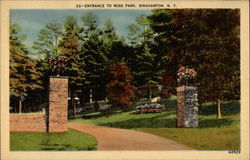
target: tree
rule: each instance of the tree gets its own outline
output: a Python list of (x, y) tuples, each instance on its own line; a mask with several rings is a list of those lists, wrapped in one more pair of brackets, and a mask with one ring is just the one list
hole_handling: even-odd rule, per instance
[[(136, 18), (136, 20), (137, 24), (133, 24), (129, 26), (128, 25), (129, 33), (129, 38), (134, 49), (134, 55), (135, 57), (131, 60), (136, 62), (130, 62), (130, 63), (135, 65), (133, 68), (133, 75), (135, 76), (136, 84), (139, 85), (148, 84), (148, 86), (152, 83), (159, 83), (160, 80), (162, 76), (162, 72), (163, 70), (161, 67), (162, 60), (160, 59), (161, 55), (153, 50), (155, 48), (154, 37), (155, 36), (150, 26), (150, 22), (147, 16), (143, 14)], [(152, 87), (148, 87), (148, 97), (150, 100), (152, 96), (151, 88)]]
[(86, 89), (89, 90), (89, 94), (92, 90), (93, 92), (93, 98), (95, 99), (99, 99), (105, 97), (105, 88), (107, 69), (107, 65), (109, 62), (104, 48), (104, 44), (102, 36), (103, 36), (103, 32), (98, 28), (98, 17), (94, 14), (92, 12), (88, 12), (82, 16), (84, 35), (82, 38), (83, 43), (82, 41), (83, 47), (82, 54), (84, 54), (84, 58), (86, 75), (86, 79), (85, 83)]
[(130, 106), (132, 103), (132, 101), (135, 96), (135, 87), (131, 85), (132, 81), (132, 77), (130, 73), (130, 72), (125, 64), (125, 63), (118, 62), (114, 64), (112, 64), (110, 65), (109, 70), (111, 77), (111, 81), (108, 85), (107, 83), (107, 92), (108, 100), (112, 103), (113, 107), (120, 107), (121, 109), (122, 112), (124, 108)]
[(136, 24), (130, 24), (127, 28), (129, 32), (128, 33), (128, 39), (130, 40), (130, 44), (134, 46), (135, 45), (138, 43), (138, 32), (140, 32), (140, 26), (139, 26)]
[(9, 36), (10, 52), (10, 103), (15, 106), (17, 101), (19, 105), (19, 112), (22, 112), (22, 103), (29, 95), (29, 93), (37, 89), (42, 89), (40, 78), (41, 77), (41, 73), (36, 70), (35, 67), (36, 64), (34, 60), (33, 60), (28, 56), (29, 52), (26, 47), (22, 42), (23, 40), (22, 36), (19, 35), (20, 29), (18, 25), (16, 24), (11, 23), (10, 26), (10, 38)]
[(59, 51), (58, 46), (59, 42), (62, 37), (63, 29), (62, 25), (58, 23), (47, 23), (44, 28), (40, 31), (37, 39), (33, 44), (32, 48), (34, 49), (35, 53), (31, 53), (36, 55), (37, 59), (36, 69), (42, 73), (41, 78), (43, 85), (45, 88), (43, 92), (43, 94), (46, 94), (46, 91), (48, 88), (47, 84), (49, 83), (48, 78), (50, 75), (50, 67), (48, 62), (50, 56), (55, 56), (60, 54)]
[[(185, 9), (183, 10), (155, 10), (151, 18), (151, 24), (154, 31), (158, 34), (157, 39), (165, 43), (167, 47), (165, 58), (169, 70), (172, 65), (172, 74), (176, 75), (177, 69), (181, 66), (186, 66), (190, 68), (194, 68), (198, 73), (197, 82), (199, 85), (199, 99), (200, 103), (207, 101), (213, 101), (217, 103), (217, 117), (221, 118), (220, 107), (221, 100), (226, 100), (239, 97), (240, 84), (239, 75), (240, 71), (239, 32), (239, 10), (233, 9)], [(161, 18), (165, 16), (169, 16), (169, 18)]]
[(201, 51), (203, 63), (201, 63), (197, 66), (199, 74), (198, 75), (198, 79), (200, 79), (200, 92), (205, 94), (201, 94), (201, 103), (204, 99), (216, 102), (217, 106), (217, 117), (221, 119), (221, 101), (239, 98), (240, 92), (240, 44), (239, 31), (240, 17), (239, 10), (233, 9), (224, 9), (222, 10), (207, 10), (203, 11), (202, 16), (203, 23), (205, 31), (202, 35), (197, 38), (196, 45), (203, 45), (203, 49)]
[(183, 46), (182, 44), (177, 43), (176, 39), (172, 36), (176, 32), (182, 30), (174, 30), (173, 26), (172, 26), (171, 22), (173, 19), (173, 15), (171, 11), (172, 10), (162, 9), (157, 9), (152, 11), (152, 14), (148, 16), (148, 18), (150, 22), (150, 26), (152, 29), (155, 35), (154, 39), (155, 45), (153, 51), (159, 55), (156, 61), (161, 62), (159, 64), (165, 71), (164, 75), (170, 78), (176, 80), (171, 85), (175, 86), (177, 81), (176, 78), (177, 80), (176, 74), (178, 70), (180, 61), (181, 53), (179, 48)]
[(33, 48), (36, 52), (37, 56), (41, 57), (42, 58), (46, 58), (50, 56), (58, 54), (57, 51), (58, 53), (57, 47), (58, 49), (58, 43), (62, 35), (62, 25), (58, 23), (49, 23), (45, 25), (45, 26), (40, 32), (38, 36), (38, 40), (33, 43)]
[(71, 98), (71, 107), (73, 107), (76, 111), (74, 99), (76, 94), (82, 92), (84, 84), (85, 78), (85, 64), (80, 54), (81, 50), (79, 41), (80, 37), (79, 32), (80, 34), (80, 29), (78, 25), (77, 24), (76, 18), (72, 16), (68, 16), (64, 24), (64, 30), (62, 38), (59, 44), (60, 54), (64, 55), (64, 56), (68, 57), (68, 60), (65, 68), (65, 72), (64, 75), (69, 76), (69, 87)]
[(114, 63), (121, 60), (123, 56), (122, 54), (118, 54), (120, 48), (120, 51), (123, 47), (123, 42), (118, 36), (115, 31), (115, 28), (111, 20), (110, 19), (106, 19), (108, 20), (104, 21), (104, 25), (102, 29), (102, 40), (103, 42), (102, 47), (108, 59), (108, 65), (112, 63)]

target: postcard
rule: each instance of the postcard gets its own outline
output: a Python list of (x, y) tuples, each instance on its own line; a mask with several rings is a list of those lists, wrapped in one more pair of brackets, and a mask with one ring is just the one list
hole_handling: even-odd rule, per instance
[(113, 159), (139, 159), (143, 160), (188, 159), (249, 159), (249, 1), (202, 1), (198, 0), (188, 1), (169, 1), (165, 0), (149, 1), (122, 1), (102, 0), (96, 1), (72, 0), (2, 0), (1, 5), (1, 143), (1, 159), (86, 159), (90, 160)]

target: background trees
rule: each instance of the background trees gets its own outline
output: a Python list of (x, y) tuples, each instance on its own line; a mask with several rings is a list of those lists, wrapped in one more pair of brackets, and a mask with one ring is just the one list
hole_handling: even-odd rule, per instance
[(10, 98), (11, 106), (14, 107), (14, 110), (17, 110), (17, 106), (19, 106), (18, 109), (19, 112), (22, 112), (22, 102), (28, 98), (30, 98), (29, 97), (32, 92), (33, 94), (36, 89), (42, 89), (41, 83), (40, 79), (41, 73), (37, 71), (35, 67), (36, 63), (33, 59), (29, 57), (29, 52), (23, 43), (22, 44), (23, 37), (17, 33), (21, 30), (20, 29), (17, 24), (12, 23), (11, 22), (9, 32), (10, 30), (10, 35), (9, 39), (10, 49), (9, 48), (10, 54)]
[[(135, 83), (137, 86), (146, 84), (150, 85), (150, 83), (159, 84), (160, 80), (161, 80), (164, 69), (162, 65), (161, 65), (163, 61), (162, 62), (161, 54), (156, 51), (157, 45), (154, 40), (155, 38), (155, 34), (150, 26), (150, 22), (147, 16), (143, 14), (136, 18), (136, 24), (132, 24), (128, 26), (129, 33), (128, 36), (129, 41), (130, 39), (130, 44), (132, 47), (134, 57), (129, 62), (131, 66), (133, 75), (134, 75), (135, 79)], [(148, 99), (151, 99), (152, 95), (150, 87), (148, 89)]]
[[(173, 77), (178, 67), (183, 66), (194, 68), (197, 70), (198, 74), (197, 82), (199, 86), (199, 99), (200, 103), (207, 101), (213, 101), (217, 103), (217, 116), (221, 117), (220, 108), (220, 101), (234, 98), (239, 98), (240, 81), (239, 78), (240, 68), (239, 26), (239, 10), (221, 9), (188, 9), (184, 10), (156, 10), (150, 17), (154, 31), (158, 33), (158, 38), (165, 42), (168, 47), (165, 57), (168, 68), (172, 68)], [(160, 18), (168, 16), (163, 23), (162, 24)]]
[(45, 26), (40, 32), (38, 36), (38, 40), (33, 43), (33, 48), (36, 52), (36, 56), (43, 57), (48, 57), (53, 55), (57, 55), (58, 50), (58, 43), (62, 35), (63, 29), (61, 24), (57, 23), (49, 23), (45, 25)]
[(60, 54), (65, 56), (68, 57), (67, 63), (65, 69), (65, 73), (62, 74), (69, 77), (69, 89), (70, 103), (69, 107), (74, 108), (74, 112), (76, 110), (75, 101), (74, 101), (77, 94), (82, 94), (84, 84), (85, 76), (85, 64), (84, 62), (81, 54), (80, 37), (81, 30), (77, 23), (77, 22), (76, 18), (72, 16), (67, 16), (64, 25), (64, 29), (63, 34), (58, 46)]
[(85, 14), (81, 17), (82, 19), (84, 31), (83, 37), (84, 59), (86, 66), (85, 65), (86, 77), (85, 86), (87, 91), (93, 93), (93, 98), (95, 99), (99, 99), (99, 97), (106, 97), (101, 93), (104, 93), (104, 88), (106, 80), (105, 81), (105, 76), (107, 68), (108, 60), (105, 51), (104, 43), (102, 38), (103, 34), (102, 30), (98, 27), (99, 24), (97, 16), (91, 12), (87, 12), (89, 13)]
[[(69, 61), (65, 71), (64, 75), (70, 76), (70, 84), (71, 96), (78, 94), (82, 105), (89, 100), (91, 90), (95, 100), (102, 100), (109, 94), (106, 90), (106, 87), (109, 82), (109, 66), (115, 70), (115, 66), (126, 72), (125, 70), (130, 70), (130, 74), (134, 77), (133, 84), (136, 86), (153, 83), (158, 84), (162, 84), (162, 76), (165, 75), (172, 77), (173, 83), (170, 84), (175, 88), (177, 85), (176, 73), (181, 65), (189, 68), (193, 68), (198, 72), (197, 83), (199, 86), (199, 96), (200, 104), (206, 101), (213, 101), (217, 103), (218, 117), (220, 117), (220, 105), (221, 101), (231, 99), (238, 99), (240, 94), (240, 52), (239, 21), (239, 10), (235, 9), (180, 9), (176, 10), (158, 9), (152, 11), (151, 15), (141, 15), (135, 19), (135, 22), (128, 26), (128, 35), (127, 39), (117, 34), (115, 27), (110, 19), (104, 20), (102, 24), (97, 15), (91, 12), (82, 15), (80, 23), (77, 22), (77, 18), (70, 16), (66, 18), (64, 24), (52, 23), (47, 24), (41, 31), (33, 45), (34, 53), (39, 58), (35, 59), (29, 58), (30, 51), (24, 46), (18, 33), (18, 29), (13, 25), (10, 26), (10, 75), (11, 97), (18, 97), (20, 99), (33, 90), (37, 90), (42, 83), (45, 87), (49, 74), (48, 57), (52, 55), (65, 55), (69, 57)], [(120, 86), (120, 82), (114, 82), (117, 77), (113, 77), (113, 85), (109, 84), (108, 90), (113, 92), (112, 88), (116, 85)], [(151, 99), (151, 93), (149, 88), (148, 94), (148, 98)], [(121, 106), (127, 106), (124, 104), (120, 103)], [(109, 99), (113, 101), (110, 95)], [(132, 83), (130, 78), (129, 82)]]
[(203, 48), (200, 47), (200, 51), (202, 55), (197, 61), (202, 61), (202, 63), (199, 63), (197, 67), (200, 74), (198, 76), (200, 85), (200, 94), (201, 92), (200, 100), (201, 102), (205, 100), (208, 101), (213, 101), (217, 103), (217, 117), (221, 118), (220, 107), (220, 102), (230, 99), (238, 99), (240, 94), (240, 44), (239, 29), (240, 19), (239, 10), (202, 10), (202, 18), (200, 23), (204, 25), (203, 31), (202, 35), (197, 38), (196, 45), (199, 46), (203, 46)]

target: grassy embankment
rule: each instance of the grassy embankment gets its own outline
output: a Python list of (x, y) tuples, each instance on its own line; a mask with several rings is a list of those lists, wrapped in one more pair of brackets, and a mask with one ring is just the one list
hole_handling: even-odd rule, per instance
[(11, 132), (10, 135), (10, 150), (13, 151), (27, 151), (48, 150), (54, 150), (58, 151), (67, 150), (96, 150), (97, 144), (97, 142), (95, 138), (89, 135), (81, 133), (81, 132), (70, 129), (69, 128), (68, 132), (62, 133), (42, 133), (20, 132)]
[(132, 129), (150, 133), (174, 140), (178, 142), (182, 143), (195, 149), (204, 150), (221, 150), (236, 149), (240, 149), (240, 101), (235, 101), (227, 102), (222, 104), (222, 118), (217, 120), (215, 113), (216, 109), (214, 104), (209, 104), (202, 106), (199, 110), (199, 128), (176, 128), (176, 97), (171, 97), (171, 98), (163, 100), (159, 103), (164, 103), (166, 107), (166, 111), (161, 113), (142, 114), (136, 115), (131, 114), (128, 112), (122, 113), (115, 113), (108, 117), (107, 116), (103, 116), (98, 112), (85, 115), (91, 118), (93, 115), (94, 119), (79, 119), (69, 120), (72, 122), (84, 123), (88, 123), (103, 126), (118, 128)]

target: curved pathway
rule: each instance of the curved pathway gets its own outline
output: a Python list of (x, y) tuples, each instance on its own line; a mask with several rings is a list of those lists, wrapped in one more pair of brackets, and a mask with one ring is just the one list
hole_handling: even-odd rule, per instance
[(115, 151), (116, 150), (192, 150), (192, 149), (182, 144), (154, 135), (151, 134), (138, 131), (123, 129), (112, 128), (92, 125), (90, 124), (74, 123), (70, 122), (69, 124), (68, 122), (69, 129), (70, 128), (89, 134), (97, 138), (98, 143), (97, 150), (101, 150), (105, 151), (111, 150)]

